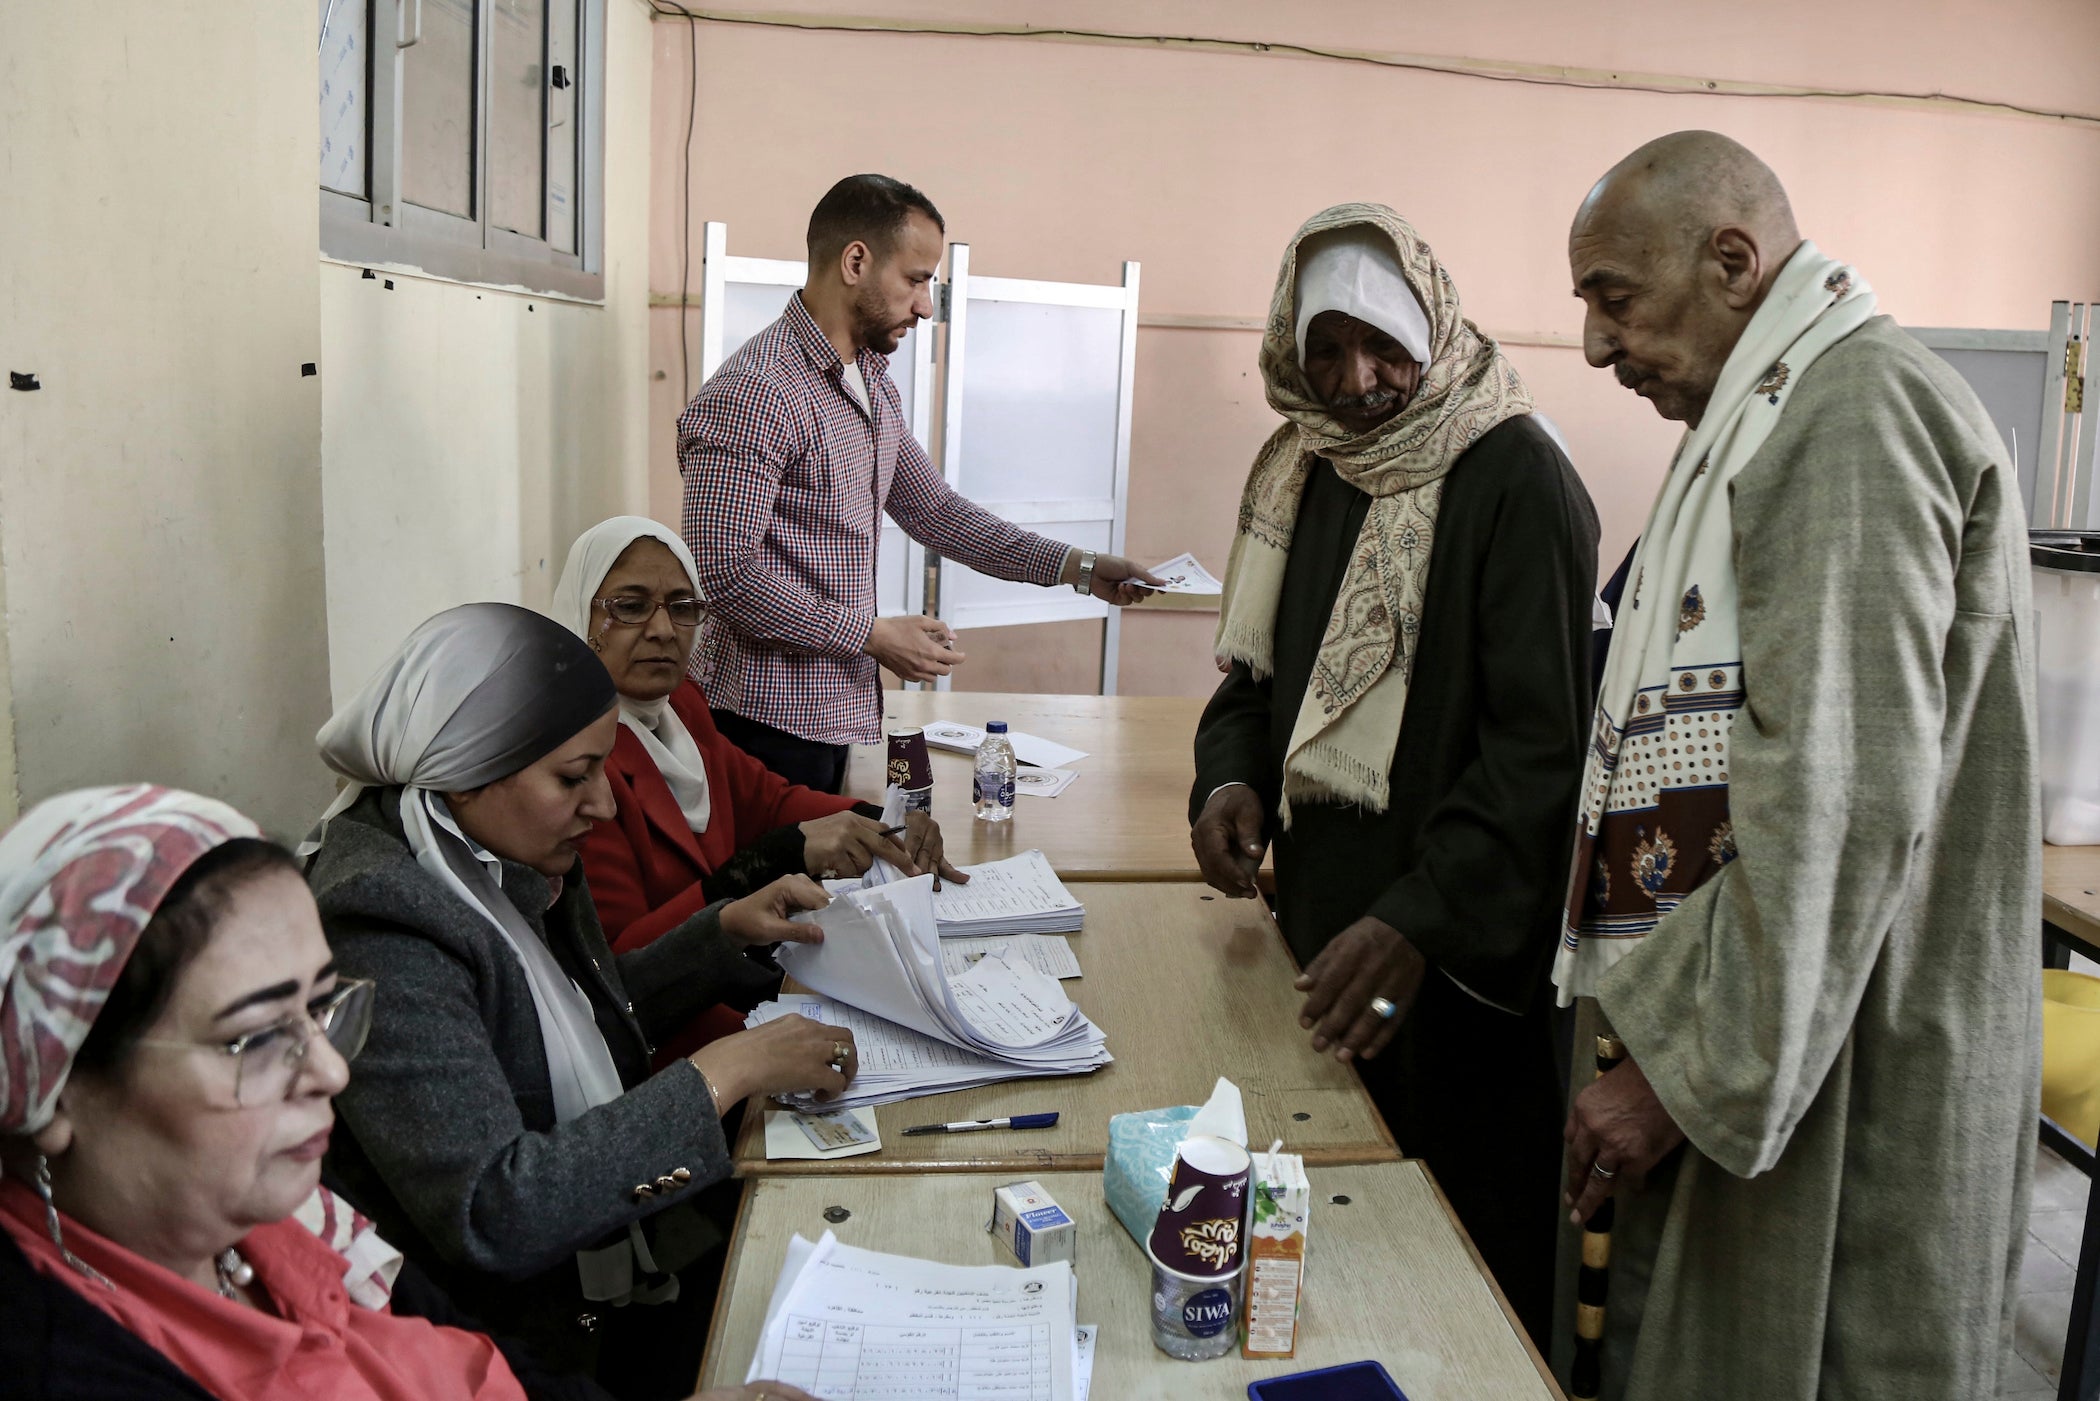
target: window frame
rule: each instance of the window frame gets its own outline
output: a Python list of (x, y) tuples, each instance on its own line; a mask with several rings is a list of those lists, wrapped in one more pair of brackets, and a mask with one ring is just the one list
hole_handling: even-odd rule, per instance
[[(366, 196), (361, 198), (318, 185), (321, 255), (344, 263), (401, 265), (442, 279), (603, 302), (603, 247), (605, 0), (549, 0), (579, 5), (575, 76), (576, 178), (573, 199), (577, 228), (576, 253), (557, 252), (545, 236), (535, 238), (496, 226), (490, 220), (488, 145), (494, 0), (473, 0), (475, 20), (473, 163), (474, 218), (468, 219), (409, 203), (401, 194), (402, 37), (410, 33), (422, 0), (338, 0), (367, 6), (366, 83)], [(541, 146), (543, 229), (552, 222), (551, 139)]]

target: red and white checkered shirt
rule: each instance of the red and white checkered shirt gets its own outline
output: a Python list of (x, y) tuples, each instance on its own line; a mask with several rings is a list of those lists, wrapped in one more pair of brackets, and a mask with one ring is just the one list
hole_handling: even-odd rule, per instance
[(862, 651), (876, 616), (876, 558), (882, 512), (927, 547), (991, 576), (1052, 586), (1063, 569), (1068, 547), (1008, 523), (952, 491), (908, 430), (884, 355), (863, 348), (856, 357), (873, 413), (864, 412), (843, 386), (844, 362), (795, 294), (782, 317), (747, 342), (701, 387), (679, 420), (679, 463), (684, 485), (682, 532), (692, 551), (708, 608), (692, 669), (713, 704), (805, 739), (826, 743), (876, 743), (882, 738), (879, 665)]

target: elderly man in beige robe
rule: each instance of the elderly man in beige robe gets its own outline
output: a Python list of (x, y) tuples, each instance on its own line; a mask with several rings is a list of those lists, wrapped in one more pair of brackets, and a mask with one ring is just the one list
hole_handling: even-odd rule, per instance
[(1577, 211), (1568, 245), (1589, 360), (1688, 429), (1642, 536), (1605, 671), (1582, 796), (1568, 920), (1554, 975), (1563, 997), (1594, 998), (1627, 1058), (1575, 1097), (1569, 1123), (1568, 1206), (1582, 1222), (1615, 1197), (1601, 1394), (1631, 1401), (1991, 1398), (2007, 1353), (2035, 1147), (2040, 1055), (2039, 850), (2029, 590), (2021, 495), (2003, 444), (1968, 386), (1877, 308), (1865, 276), (1801, 239), (1779, 181), (1751, 152), (1715, 133), (1683, 132), (1643, 146), (1603, 177)]

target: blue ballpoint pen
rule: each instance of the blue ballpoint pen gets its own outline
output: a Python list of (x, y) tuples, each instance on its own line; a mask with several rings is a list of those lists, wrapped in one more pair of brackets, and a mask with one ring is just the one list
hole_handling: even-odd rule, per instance
[(1052, 1127), (1059, 1121), (1058, 1112), (1041, 1113), (1000, 1118), (921, 1125), (908, 1128), (904, 1131), (907, 1136), (928, 1134), (969, 1132), (991, 1129), (1035, 1129)]

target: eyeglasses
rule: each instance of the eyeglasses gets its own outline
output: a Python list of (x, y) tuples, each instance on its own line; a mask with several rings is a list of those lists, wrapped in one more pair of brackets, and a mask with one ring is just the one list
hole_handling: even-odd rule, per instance
[(634, 595), (620, 595), (593, 600), (604, 610), (609, 621), (624, 626), (643, 626), (661, 608), (675, 627), (698, 627), (705, 608), (700, 599), (689, 596), (660, 600)]
[(316, 1008), (298, 1011), (277, 1022), (225, 1042), (202, 1043), (142, 1037), (135, 1045), (210, 1051), (232, 1058), (236, 1067), (235, 1102), (243, 1108), (289, 1099), (316, 1033), (322, 1035), (346, 1062), (354, 1059), (362, 1049), (371, 1027), (375, 985), (371, 980), (346, 979)]

